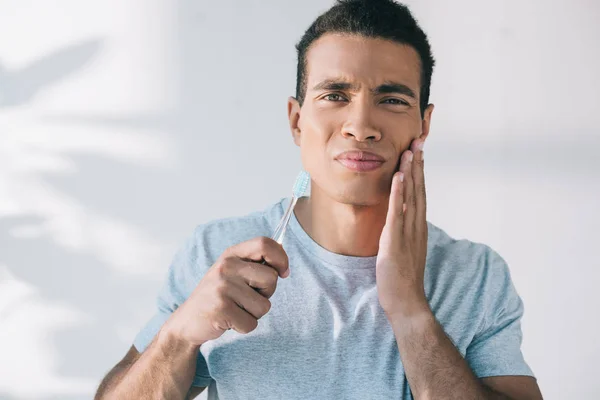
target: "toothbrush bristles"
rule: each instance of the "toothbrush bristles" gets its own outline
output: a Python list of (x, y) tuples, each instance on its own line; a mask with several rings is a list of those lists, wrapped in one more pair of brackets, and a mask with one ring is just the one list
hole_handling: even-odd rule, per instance
[(295, 183), (293, 187), (293, 196), (298, 198), (303, 196), (306, 192), (308, 188), (308, 186), (310, 182), (310, 176), (306, 171), (302, 170), (298, 175), (296, 179)]

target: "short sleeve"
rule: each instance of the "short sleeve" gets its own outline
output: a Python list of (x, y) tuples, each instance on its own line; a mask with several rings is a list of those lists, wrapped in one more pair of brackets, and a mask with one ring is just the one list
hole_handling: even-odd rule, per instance
[(486, 314), (482, 327), (468, 347), (465, 357), (474, 373), (478, 377), (517, 375), (534, 376), (532, 371), (524, 359), (521, 349), (522, 339), (521, 320), (524, 310), (523, 303), (512, 282), (507, 264), (498, 254), (490, 250), (487, 262), (488, 285), (490, 288), (481, 300), (485, 302)]
[[(163, 325), (171, 315), (190, 295), (206, 271), (210, 266), (205, 265), (204, 249), (200, 248), (201, 242), (198, 238), (200, 227), (199, 227), (175, 256), (171, 264), (165, 281), (157, 297), (157, 311), (136, 336), (133, 343), (138, 352), (142, 353), (150, 344)], [(196, 371), (192, 386), (208, 386), (212, 381), (206, 362), (201, 352), (198, 352)]]

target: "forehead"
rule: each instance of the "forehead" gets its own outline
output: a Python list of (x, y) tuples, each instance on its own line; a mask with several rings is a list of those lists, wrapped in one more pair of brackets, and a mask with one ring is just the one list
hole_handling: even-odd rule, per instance
[(410, 87), (417, 93), (419, 92), (421, 63), (419, 55), (412, 47), (388, 40), (379, 38), (369, 38), (359, 35), (325, 34), (313, 43), (308, 50), (306, 58), (306, 73), (308, 90), (318, 83), (325, 79), (340, 78), (362, 83), (373, 88), (386, 81), (392, 81), (402, 83)]

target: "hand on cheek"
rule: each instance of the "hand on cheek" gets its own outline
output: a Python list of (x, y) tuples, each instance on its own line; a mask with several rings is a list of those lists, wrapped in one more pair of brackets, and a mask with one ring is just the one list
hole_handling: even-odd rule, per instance
[(380, 302), (386, 313), (403, 312), (417, 305), (421, 307), (426, 305), (423, 285), (427, 246), (426, 199), (424, 176), (423, 139), (416, 139), (411, 143), (411, 147), (402, 154), (399, 171), (395, 173), (392, 182), (387, 219), (381, 236), (377, 261), (377, 276), (378, 294)]

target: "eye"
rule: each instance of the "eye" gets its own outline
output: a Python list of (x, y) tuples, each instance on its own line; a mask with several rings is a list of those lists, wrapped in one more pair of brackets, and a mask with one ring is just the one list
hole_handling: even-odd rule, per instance
[(330, 101), (337, 102), (346, 100), (340, 94), (332, 93), (323, 97), (323, 99)]
[(405, 101), (400, 99), (394, 98), (383, 99), (382, 103), (396, 105), (408, 105), (410, 104)]

